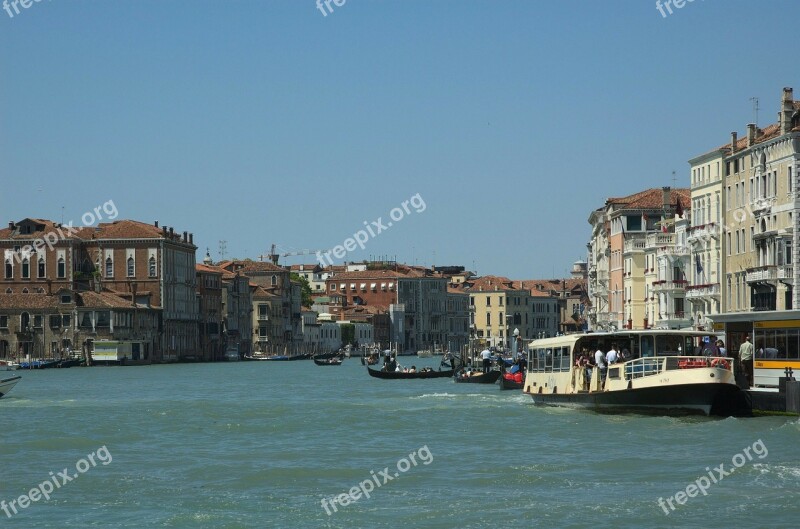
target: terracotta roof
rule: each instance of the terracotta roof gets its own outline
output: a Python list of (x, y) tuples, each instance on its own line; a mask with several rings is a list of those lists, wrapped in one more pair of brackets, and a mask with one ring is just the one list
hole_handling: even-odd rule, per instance
[[(652, 188), (624, 197), (615, 197), (609, 198), (606, 202), (607, 205), (615, 205), (622, 206), (618, 209), (636, 210), (649, 209), (657, 210), (663, 208), (663, 190), (660, 188)], [(676, 188), (669, 190), (669, 202), (672, 207), (676, 206), (678, 198), (680, 198), (682, 208), (688, 210), (691, 204), (691, 190), (687, 188)]]
[(516, 290), (513, 284), (513, 281), (505, 277), (488, 275), (476, 278), (472, 278), (466, 282), (466, 290), (472, 293), (482, 291), (499, 291)]
[(196, 263), (196, 271), (210, 273), (219, 274), (230, 273), (215, 267), (199, 263)]
[[(61, 224), (47, 219), (26, 218), (14, 223), (16, 229), (12, 230), (7, 226), (0, 230), (0, 239), (11, 239), (28, 240), (41, 238), (50, 233), (54, 233), (59, 240), (66, 239), (86, 239), (94, 228), (74, 227), (68, 229)], [(16, 233), (18, 225), (27, 223), (34, 224), (34, 232), (26, 234)]]
[(340, 281), (364, 279), (397, 279), (409, 277), (413, 277), (408, 274), (392, 270), (367, 270), (365, 271), (356, 271), (339, 273), (334, 277), (329, 278), (328, 281)]
[(222, 266), (230, 271), (240, 271), (243, 273), (252, 273), (279, 272), (286, 273), (287, 270), (270, 262), (246, 260), (242, 261), (232, 261), (224, 265), (220, 262), (220, 266)]
[(126, 309), (136, 308), (130, 299), (125, 299), (110, 292), (99, 292), (87, 291), (76, 294), (77, 306), (88, 308), (128, 308)]
[[(10, 294), (0, 293), (0, 309), (48, 309), (57, 308), (60, 304), (60, 298), (57, 296), (49, 296), (45, 294), (28, 294), (16, 293)], [(64, 307), (71, 307), (71, 304), (65, 304)]]

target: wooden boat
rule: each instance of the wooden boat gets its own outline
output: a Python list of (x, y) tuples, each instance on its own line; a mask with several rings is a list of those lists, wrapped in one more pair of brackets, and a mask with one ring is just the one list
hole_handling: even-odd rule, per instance
[(514, 375), (509, 373), (505, 373), (499, 378), (501, 390), (522, 390), (524, 383), (522, 380), (518, 381), (514, 379)]
[[(735, 381), (731, 362), (719, 362), (714, 364), (705, 357), (683, 356), (681, 351), (692, 351), (698, 341), (708, 336), (708, 332), (652, 329), (574, 334), (535, 340), (528, 345), (528, 370), (525, 378), (523, 392), (531, 396), (535, 404), (581, 408), (607, 412), (627, 412), (665, 414), (746, 415), (752, 413)], [(574, 366), (576, 357), (584, 348), (588, 351), (607, 351), (613, 344), (620, 350), (632, 351), (632, 358), (609, 366), (604, 380), (600, 368), (594, 368), (590, 379), (585, 379), (586, 369)]]
[(18, 382), (22, 377), (20, 376), (16, 376), (14, 377), (8, 378), (0, 380), (0, 397), (2, 397), (8, 393)]
[(454, 377), (457, 383), (469, 383), (492, 384), (496, 382), (500, 376), (501, 372), (497, 370), (493, 370), (486, 373), (481, 373), (473, 372), (469, 377), (463, 370)]
[(320, 359), (316, 357), (313, 358), (314, 363), (319, 366), (338, 366), (342, 364), (344, 359), (340, 356), (335, 356), (337, 357), (333, 357)]
[(342, 352), (336, 351), (334, 352), (326, 353), (322, 353), (314, 355), (312, 358), (321, 360), (326, 359), (342, 356)]
[(437, 371), (433, 370), (427, 371), (418, 371), (413, 373), (390, 371), (389, 372), (373, 369), (372, 369), (367, 366), (367, 371), (371, 377), (383, 379), (417, 379), (440, 378), (448, 378), (453, 376), (454, 370), (441, 370)]

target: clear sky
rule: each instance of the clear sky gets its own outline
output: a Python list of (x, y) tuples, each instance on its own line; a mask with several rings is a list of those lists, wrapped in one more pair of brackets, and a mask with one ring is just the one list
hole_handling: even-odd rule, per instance
[[(751, 97), (760, 97), (759, 125), (774, 122), (783, 86), (800, 90), (795, 25), (800, 8), (797, 0), (695, 0), (662, 15), (652, 0), (407, 0), (381, 1), (349, 0), (323, 15), (313, 0), (141, 0), (133, 1), (45, 0), (0, 15), (0, 221), (39, 217), (81, 223), (82, 214), (112, 200), (120, 217), (159, 223), (194, 233), (200, 259), (208, 246), (214, 259), (219, 259), (219, 240), (227, 240), (227, 257), (254, 258), (276, 244), (282, 252), (304, 249), (329, 250), (369, 224), (375, 236), (333, 263), (387, 255), (409, 263), (465, 266), (482, 274), (505, 275), (516, 279), (565, 275), (575, 259), (585, 258), (589, 213), (609, 198), (663, 185), (689, 186), (687, 160), (722, 144), (754, 119)], [(314, 256), (283, 258), (282, 263), (315, 262)], [(416, 207), (401, 204), (417, 194)]]

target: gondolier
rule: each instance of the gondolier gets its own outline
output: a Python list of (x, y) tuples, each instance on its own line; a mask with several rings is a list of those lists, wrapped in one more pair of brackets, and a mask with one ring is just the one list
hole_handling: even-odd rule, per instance
[(483, 373), (489, 373), (491, 366), (491, 359), (492, 355), (487, 346), (481, 353), (482, 362), (483, 368)]

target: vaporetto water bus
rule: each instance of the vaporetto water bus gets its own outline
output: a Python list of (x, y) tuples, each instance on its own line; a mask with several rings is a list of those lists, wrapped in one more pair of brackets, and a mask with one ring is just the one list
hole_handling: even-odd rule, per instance
[[(523, 392), (530, 395), (536, 404), (593, 409), (597, 411), (673, 414), (691, 413), (728, 415), (733, 403), (741, 401), (741, 391), (734, 381), (732, 358), (688, 356), (708, 333), (693, 331), (661, 330), (622, 330), (624, 331), (574, 334), (535, 340), (528, 345), (528, 371), (524, 381)], [(593, 358), (597, 350), (608, 352), (613, 344), (617, 351), (626, 351), (629, 359), (608, 366), (605, 381), (600, 370), (595, 367), (588, 379), (586, 367), (576, 367), (576, 360), (584, 350)]]

